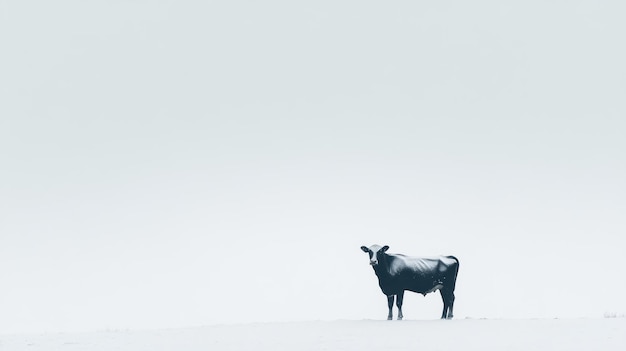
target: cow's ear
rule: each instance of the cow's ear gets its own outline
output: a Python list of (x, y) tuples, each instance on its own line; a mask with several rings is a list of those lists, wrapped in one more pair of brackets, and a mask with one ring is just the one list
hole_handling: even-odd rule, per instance
[(384, 245), (380, 251), (384, 253), (385, 252), (389, 249), (389, 246), (385, 245), (385, 247)]
[(361, 246), (361, 250), (367, 253), (369, 252), (369, 249), (365, 246)]

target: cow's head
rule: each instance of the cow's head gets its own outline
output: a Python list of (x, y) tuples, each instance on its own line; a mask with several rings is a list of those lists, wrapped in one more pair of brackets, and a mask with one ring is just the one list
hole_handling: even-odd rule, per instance
[(369, 254), (370, 264), (370, 265), (375, 266), (379, 264), (380, 256), (384, 254), (389, 248), (390, 247), (386, 245), (382, 247), (378, 245), (373, 245), (369, 247), (369, 248), (365, 246), (361, 246), (362, 251), (363, 251)]

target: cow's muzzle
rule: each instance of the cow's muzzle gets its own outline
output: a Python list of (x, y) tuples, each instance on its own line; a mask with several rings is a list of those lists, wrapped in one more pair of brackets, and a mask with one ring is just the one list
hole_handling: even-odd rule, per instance
[(378, 265), (378, 261), (376, 260), (371, 260), (370, 263), (370, 265), (374, 266)]

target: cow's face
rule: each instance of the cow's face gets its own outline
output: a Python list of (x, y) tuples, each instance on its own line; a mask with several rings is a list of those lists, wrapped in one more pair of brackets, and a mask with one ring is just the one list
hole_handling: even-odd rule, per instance
[(369, 247), (363, 246), (361, 247), (362, 251), (363, 251), (369, 254), (370, 264), (370, 265), (375, 266), (379, 264), (379, 260), (382, 254), (383, 255), (389, 248), (390, 247), (386, 245), (382, 247), (378, 245), (373, 245), (368, 248)]

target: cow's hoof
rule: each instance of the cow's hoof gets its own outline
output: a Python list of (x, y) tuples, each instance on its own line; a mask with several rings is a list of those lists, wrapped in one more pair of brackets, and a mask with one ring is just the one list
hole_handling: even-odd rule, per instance
[(386, 319), (389, 320), (393, 320), (393, 317), (390, 316)]
[(402, 317), (398, 317), (397, 320), (401, 320), (404, 318)]

